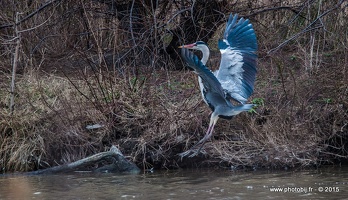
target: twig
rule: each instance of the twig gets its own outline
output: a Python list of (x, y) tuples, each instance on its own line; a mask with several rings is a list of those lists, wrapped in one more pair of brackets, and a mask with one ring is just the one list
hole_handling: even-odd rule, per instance
[(17, 66), (18, 62), (18, 57), (20, 44), (21, 38), (19, 37), (21, 37), (20, 33), (18, 29), (19, 14), (21, 13), (17, 12), (16, 15), (16, 23), (15, 28), (16, 38), (16, 44), (14, 56), (13, 61), (12, 75), (11, 82), (10, 95), (11, 93), (10, 102), (10, 113), (13, 114), (14, 110), (14, 105), (15, 105), (14, 101), (15, 95), (15, 82)]
[(310, 31), (316, 29), (324, 27), (324, 26), (315, 27), (311, 28), (317, 21), (320, 21), (322, 17), (328, 14), (334, 10), (335, 10), (341, 6), (341, 4), (346, 0), (340, 0), (334, 7), (326, 11), (320, 15), (311, 23), (300, 32), (294, 35), (290, 38), (285, 41), (276, 47), (267, 52), (268, 55), (278, 50), (292, 40), (298, 37), (302, 34)]
[(25, 17), (20, 20), (15, 22), (15, 24), (10, 24), (2, 25), (1, 24), (0, 29), (12, 27), (18, 25), (23, 22), (29, 19), (35, 15), (40, 12), (45, 8), (51, 5), (56, 2), (60, 1), (62, 0), (51, 0), (47, 2), (47, 3), (43, 5), (39, 8)]
[(134, 36), (133, 29), (132, 21), (133, 17), (133, 11), (135, 0), (133, 0), (132, 3), (130, 11), (130, 21), (129, 19), (130, 25), (130, 31), (134, 46), (134, 47), (137, 46), (136, 43)]
[(174, 14), (169, 20), (160, 26), (156, 28), (160, 28), (163, 27), (167, 25), (173, 20), (180, 14), (187, 11), (191, 10), (191, 8), (187, 8), (183, 9)]
[(297, 14), (300, 13), (298, 10), (294, 9), (294, 7), (292, 6), (278, 6), (280, 7), (267, 8), (251, 13), (253, 14), (243, 15), (243, 17), (247, 17), (245, 18), (261, 14), (265, 12), (275, 11), (282, 10), (289, 10)]
[[(48, 17), (45, 21), (40, 24), (30, 28), (19, 31), (19, 33), (21, 33), (33, 30), (38, 28), (42, 26), (49, 21), (49, 19), (53, 16), (54, 12), (53, 13), (52, 11), (51, 16)], [(16, 23), (16, 26), (20, 25)]]

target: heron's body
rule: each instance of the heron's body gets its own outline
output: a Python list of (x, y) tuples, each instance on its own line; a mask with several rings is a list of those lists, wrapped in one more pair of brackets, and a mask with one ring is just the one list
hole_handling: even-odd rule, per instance
[[(214, 126), (219, 118), (225, 118), (229, 119), (241, 112), (250, 110), (254, 104), (245, 104), (245, 103), (253, 91), (256, 72), (256, 61), (257, 57), (255, 53), (257, 49), (256, 35), (249, 21), (242, 18), (237, 21), (238, 15), (230, 16), (227, 23), (223, 38), (218, 41), (218, 46), (221, 53), (221, 61), (219, 70), (213, 73), (205, 66), (209, 58), (209, 49), (205, 43), (200, 41), (189, 45), (182, 45), (181, 56), (187, 63), (197, 74), (203, 100), (208, 104), (212, 111), (211, 117), (208, 130), (204, 138), (197, 143), (189, 150), (181, 154), (182, 157), (191, 154), (191, 156), (198, 154), (203, 145), (212, 135)], [(202, 51), (203, 56), (200, 61), (196, 55), (186, 49), (196, 49)], [(233, 105), (230, 100), (231, 98), (240, 104), (238, 105)], [(197, 151), (193, 151), (193, 148), (200, 144), (202, 145)]]

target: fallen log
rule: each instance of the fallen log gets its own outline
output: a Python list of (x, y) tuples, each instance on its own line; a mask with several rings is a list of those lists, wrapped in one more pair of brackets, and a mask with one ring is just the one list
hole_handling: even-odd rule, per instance
[(71, 163), (40, 170), (25, 173), (28, 175), (50, 174), (59, 173), (63, 173), (84, 170), (103, 161), (110, 164), (105, 165), (96, 169), (92, 170), (92, 172), (116, 173), (128, 173), (135, 174), (140, 172), (140, 169), (132, 162), (128, 161), (117, 147), (113, 145), (109, 151), (98, 153), (93, 155)]

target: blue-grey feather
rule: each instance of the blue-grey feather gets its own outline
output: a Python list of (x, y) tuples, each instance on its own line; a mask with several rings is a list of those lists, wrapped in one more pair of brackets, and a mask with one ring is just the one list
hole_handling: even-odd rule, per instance
[(221, 61), (219, 72), (217, 73), (217, 77), (223, 87), (231, 97), (244, 104), (245, 102), (253, 92), (256, 73), (257, 73), (256, 64), (257, 55), (255, 53), (258, 47), (255, 33), (249, 19), (240, 18), (238, 21), (238, 14), (233, 15), (231, 14), (227, 22), (223, 40), (218, 40), (218, 46), (220, 50), (224, 50)]
[[(186, 61), (189, 67), (191, 68), (201, 77), (204, 88), (204, 90), (208, 91), (213, 91), (219, 95), (225, 97), (225, 94), (223, 89), (220, 83), (215, 75), (201, 62), (197, 56), (187, 49), (183, 48), (181, 50), (181, 54), (182, 58)], [(209, 102), (205, 97), (206, 102), (209, 104)]]
[(227, 49), (225, 48), (229, 47), (223, 40), (219, 39), (218, 42), (218, 47), (221, 51), (221, 49)]

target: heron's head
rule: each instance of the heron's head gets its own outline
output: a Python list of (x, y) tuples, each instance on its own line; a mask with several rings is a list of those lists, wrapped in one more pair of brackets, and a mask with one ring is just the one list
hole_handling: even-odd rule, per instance
[(190, 44), (179, 46), (179, 48), (183, 48), (192, 49), (199, 50), (203, 51), (201, 50), (208, 47), (207, 46), (205, 42), (201, 41), (197, 41), (197, 42)]

